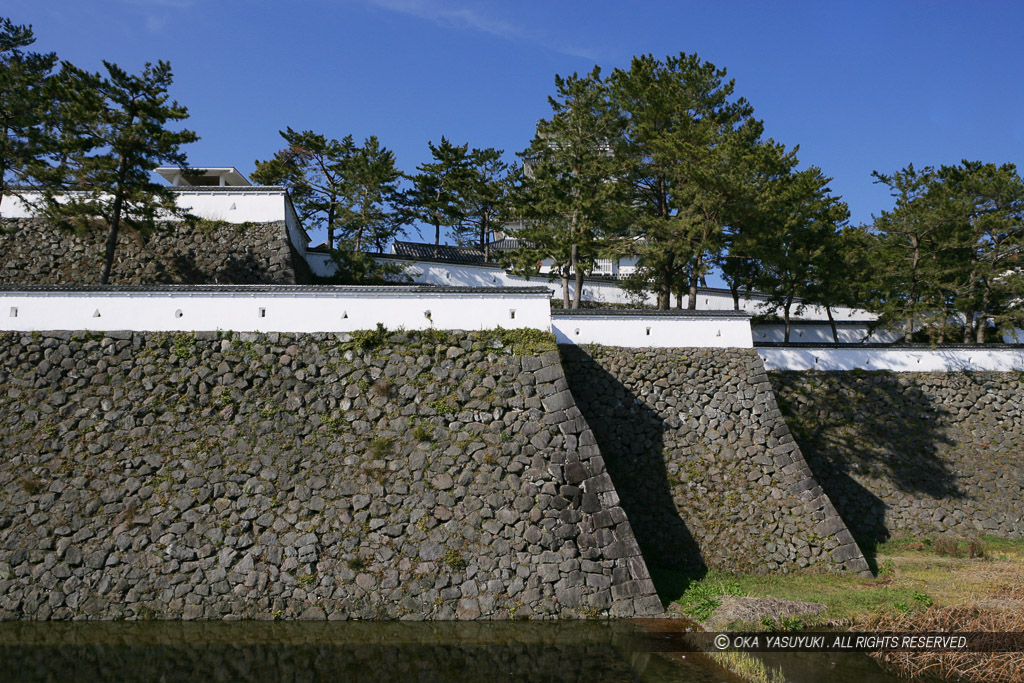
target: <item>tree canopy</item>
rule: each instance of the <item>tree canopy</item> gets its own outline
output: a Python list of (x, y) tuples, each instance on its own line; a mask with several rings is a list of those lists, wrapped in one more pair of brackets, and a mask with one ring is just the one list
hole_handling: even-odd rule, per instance
[(1024, 314), (1019, 303), (1024, 292), (1024, 274), (1020, 271), (1024, 244), (1024, 184), (1013, 164), (998, 165), (966, 160), (957, 165), (916, 169), (913, 164), (892, 174), (874, 173), (876, 181), (889, 186), (895, 205), (877, 216), (873, 224), (874, 252), (871, 273), (871, 297), (867, 305), (881, 313), (882, 323), (901, 326), (906, 341), (911, 341), (917, 331), (939, 342), (958, 336), (965, 342), (984, 343), (987, 332), (1019, 325)]

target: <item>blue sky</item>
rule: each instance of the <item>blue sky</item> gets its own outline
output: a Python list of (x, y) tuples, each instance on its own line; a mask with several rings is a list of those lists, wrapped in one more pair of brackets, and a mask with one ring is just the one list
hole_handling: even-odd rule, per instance
[(738, 94), (748, 99), (766, 126), (766, 134), (790, 146), (799, 145), (802, 165), (818, 165), (833, 179), (832, 189), (850, 203), (853, 223), (867, 222), (890, 203), (886, 189), (872, 184), (871, 170), (889, 172), (907, 165), (955, 163), (965, 158), (1024, 166), (1024, 2), (828, 2), (671, 2), (402, 0), (5, 0), (1, 14), (34, 26), (39, 51), (52, 51), (82, 67), (98, 70), (104, 58), (135, 72), (147, 61), (169, 60), (176, 75), (172, 95), (191, 110), (188, 125), (203, 138), (187, 149), (192, 165), (232, 165), (249, 174), (255, 159), (267, 159), (280, 147), (279, 128), (313, 129), (332, 137), (377, 135), (407, 173), (428, 159), (427, 141), (446, 136), (456, 142), (504, 149), (509, 156), (527, 146), (537, 119), (547, 116), (554, 75), (627, 66), (632, 55), (694, 53), (728, 71)]

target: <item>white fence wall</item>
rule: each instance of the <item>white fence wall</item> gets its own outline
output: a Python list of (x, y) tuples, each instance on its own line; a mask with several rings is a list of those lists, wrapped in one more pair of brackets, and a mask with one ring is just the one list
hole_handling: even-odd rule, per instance
[(885, 370), (901, 372), (1014, 371), (1024, 370), (1024, 349), (944, 348), (907, 348), (804, 348), (762, 347), (757, 349), (768, 370), (818, 370), (822, 371)]
[(553, 311), (551, 315), (551, 327), (559, 344), (583, 345), (588, 344), (639, 348), (650, 347), (662, 348), (685, 347), (730, 347), (751, 348), (752, 344), (749, 320), (746, 316), (728, 315), (718, 316), (617, 314), (613, 312), (606, 314), (570, 314)]
[(212, 288), (141, 288), (128, 291), (0, 291), (0, 330), (35, 331), (69, 330), (206, 331), (223, 330), (269, 332), (343, 332), (375, 328), (378, 322), (388, 328), (465, 330), (525, 328), (550, 329), (549, 296), (545, 289), (477, 291), (424, 291), (420, 288), (288, 287), (275, 288), (238, 286)]
[[(403, 266), (405, 272), (415, 283), (451, 286), (502, 286), (506, 287), (543, 285), (552, 289), (552, 298), (562, 298), (561, 280), (549, 281), (546, 275), (539, 275), (529, 279), (509, 273), (500, 267), (492, 265), (476, 265), (421, 261), (382, 257), (381, 262)], [(622, 289), (618, 282), (611, 280), (587, 279), (583, 285), (581, 300), (613, 304), (654, 306), (657, 302), (656, 296), (649, 292), (638, 298)], [(714, 311), (733, 311), (733, 299), (728, 291), (702, 288), (697, 298), (697, 310)], [(334, 271), (333, 264), (325, 254), (310, 252), (307, 258), (314, 273), (321, 276), (331, 276)], [(874, 315), (860, 309), (836, 308), (832, 315), (837, 320), (875, 320)], [(766, 313), (762, 308), (763, 297), (746, 297), (740, 296), (740, 311), (753, 315)], [(828, 320), (825, 310), (815, 306), (809, 306), (801, 310), (800, 317), (807, 320)], [(570, 281), (569, 288), (572, 297), (576, 285)]]
[[(837, 325), (838, 343), (890, 343), (898, 341), (903, 335), (885, 330), (879, 330), (869, 333), (868, 323), (857, 324), (841, 323)], [(833, 343), (832, 330), (828, 322), (818, 322), (813, 323), (803, 322), (791, 325), (790, 341), (797, 343)], [(753, 337), (755, 342), (783, 343), (785, 339), (785, 324), (767, 323), (753, 324)]]

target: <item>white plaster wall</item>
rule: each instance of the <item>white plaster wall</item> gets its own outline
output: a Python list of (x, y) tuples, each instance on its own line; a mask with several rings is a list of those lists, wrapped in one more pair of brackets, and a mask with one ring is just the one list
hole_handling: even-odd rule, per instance
[(284, 190), (261, 190), (254, 188), (245, 188), (235, 192), (212, 192), (190, 191), (186, 189), (175, 189), (177, 204), (195, 215), (212, 220), (220, 220), (231, 223), (286, 221), (285, 194)]
[(313, 251), (306, 251), (304, 255), (309, 266), (313, 274), (319, 277), (329, 277), (335, 274), (335, 267), (329, 256), (325, 253)]
[(509, 293), (496, 289), (494, 294), (398, 292), (337, 293), (255, 292), (0, 292), (0, 330), (33, 331), (63, 330), (208, 331), (217, 330), (275, 332), (341, 332), (375, 328), (379, 322), (389, 329), (419, 329), (474, 330), (502, 328), (530, 328), (550, 330), (549, 298), (543, 293)]
[(802, 370), (847, 371), (856, 369), (867, 370), (887, 370), (899, 372), (1001, 371), (1024, 371), (1024, 349), (901, 349), (775, 348), (757, 348), (767, 370)]
[[(886, 330), (877, 330), (869, 335), (868, 327), (866, 323), (862, 325), (840, 325), (837, 329), (839, 343), (889, 343), (897, 341), (902, 335)], [(791, 326), (790, 341), (800, 343), (833, 343), (831, 327), (827, 321), (819, 324), (801, 324)], [(765, 323), (753, 325), (753, 337), (755, 342), (772, 342), (781, 343), (785, 341), (785, 328), (784, 324)]]
[(751, 348), (752, 344), (749, 320), (745, 318), (684, 317), (658, 316), (589, 315), (583, 316), (561, 315), (556, 311), (551, 314), (551, 327), (559, 344), (596, 344), (634, 348), (715, 347)]
[[(273, 188), (248, 187), (230, 191), (205, 191), (174, 188), (177, 205), (200, 217), (232, 223), (286, 221), (295, 226), (297, 243), (305, 244), (306, 238), (301, 232), (297, 217), (287, 204), (286, 193), (283, 189)], [(8, 218), (27, 218), (34, 215), (28, 207), (16, 197), (5, 196), (0, 204), (0, 216)]]
[[(502, 268), (494, 266), (435, 263), (391, 258), (380, 261), (404, 265), (405, 271), (415, 283), (456, 286), (528, 286), (543, 285), (552, 288), (552, 298), (560, 299), (562, 295), (561, 280), (549, 281), (546, 275), (539, 275), (529, 279), (508, 273)], [(631, 297), (615, 281), (584, 281), (581, 300), (606, 303), (630, 305), (655, 305), (658, 301), (653, 293), (648, 292), (638, 301), (636, 297)], [(733, 310), (733, 300), (729, 292), (703, 291), (697, 297), (697, 310)], [(833, 318), (839, 321), (874, 320), (876, 316), (866, 311), (841, 307), (833, 310)], [(762, 306), (763, 299), (755, 297), (748, 298), (740, 296), (740, 311), (754, 315), (767, 313)], [(333, 273), (333, 268), (326, 256), (310, 254), (310, 266), (319, 275), (328, 276)], [(821, 307), (809, 306), (801, 311), (800, 318), (810, 320), (827, 320), (827, 313)], [(575, 290), (575, 283), (569, 282), (570, 298)]]
[(306, 249), (310, 241), (309, 237), (302, 226), (299, 217), (295, 211), (291, 201), (285, 196), (284, 200), (285, 210), (285, 220), (289, 236), (291, 243), (301, 257), (305, 258), (307, 253)]

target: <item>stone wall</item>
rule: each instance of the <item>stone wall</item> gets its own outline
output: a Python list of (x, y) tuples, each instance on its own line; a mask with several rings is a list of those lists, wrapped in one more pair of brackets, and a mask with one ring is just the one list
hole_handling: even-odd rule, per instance
[(551, 335), (526, 330), (471, 333), (257, 335), (110, 333), (0, 334), (0, 619), (62, 619), (85, 618), (485, 619), (652, 615), (662, 609), (588, 423), (573, 403)]
[(989, 534), (1019, 539), (1024, 531), (1024, 379), (1019, 373), (903, 373), (854, 371), (850, 372), (779, 372), (769, 374), (783, 412), (814, 473), (857, 538), (871, 544), (891, 536), (932, 532), (966, 535)]
[(649, 566), (770, 572), (806, 569), (867, 573), (867, 563), (830, 501), (814, 478), (777, 408), (762, 362), (753, 349), (645, 349), (562, 346), (561, 353), (573, 395), (595, 433), (611, 475)]
[[(291, 248), (284, 222), (235, 224), (202, 221), (196, 227), (177, 223), (163, 225), (146, 240), (127, 230), (120, 231), (110, 284), (302, 284), (311, 282), (307, 263)], [(37, 284), (64, 285), (94, 284), (98, 282), (104, 255), (106, 231), (98, 230), (83, 234), (58, 229), (39, 219), (5, 220), (0, 227), (0, 284), (14, 285)]]

